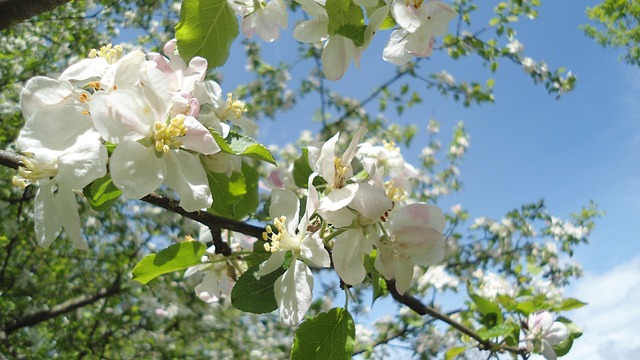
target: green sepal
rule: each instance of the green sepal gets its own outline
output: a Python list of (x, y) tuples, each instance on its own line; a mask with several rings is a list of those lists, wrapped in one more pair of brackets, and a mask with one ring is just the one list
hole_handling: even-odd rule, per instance
[(355, 324), (349, 312), (342, 308), (334, 308), (325, 313), (321, 313), (314, 317), (303, 322), (298, 329), (295, 334), (291, 355), (291, 360), (326, 359), (338, 360), (342, 359), (346, 360), (352, 358), (355, 344)]
[(201, 259), (205, 252), (207, 247), (204, 243), (192, 241), (187, 241), (172, 245), (156, 254), (149, 255), (142, 259), (134, 268), (132, 273), (133, 279), (143, 284), (147, 284), (148, 282), (161, 275), (175, 271), (179, 271), (195, 265), (201, 264)]
[(176, 27), (176, 37), (180, 56), (188, 63), (194, 56), (200, 56), (206, 59), (208, 63), (208, 68), (213, 68), (221, 66), (225, 63), (229, 55), (231, 45), (239, 33), (238, 23), (234, 12), (229, 5), (226, 0), (183, 0), (180, 15), (180, 20)]

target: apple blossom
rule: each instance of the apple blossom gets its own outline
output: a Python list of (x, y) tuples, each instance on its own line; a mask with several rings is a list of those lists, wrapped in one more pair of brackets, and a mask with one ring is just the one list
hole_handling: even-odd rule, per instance
[(557, 357), (553, 346), (558, 344), (564, 340), (569, 336), (569, 332), (567, 328), (563, 323), (553, 320), (552, 316), (549, 311), (539, 311), (529, 315), (527, 319), (525, 328), (526, 336), (525, 338), (527, 350), (532, 352), (539, 353), (544, 356), (547, 360), (555, 360)]
[[(313, 231), (311, 216), (315, 209), (314, 194), (312, 189), (306, 207), (306, 211), (298, 222), (299, 206), (298, 197), (290, 190), (273, 189), (269, 212), (273, 219), (277, 231), (275, 233), (269, 226), (263, 236), (270, 243), (265, 243), (265, 249), (273, 254), (263, 263), (257, 275), (262, 276), (270, 273), (281, 267), (284, 262), (286, 253), (291, 251), (293, 255), (288, 269), (275, 281), (274, 290), (280, 313), (280, 318), (285, 325), (292, 326), (296, 325), (301, 321), (311, 305), (313, 284), (313, 276), (306, 262), (318, 267), (328, 267), (330, 263), (329, 255), (317, 231)], [(309, 181), (310, 184), (315, 176), (312, 176)]]
[(286, 29), (288, 21), (287, 9), (283, 0), (273, 0), (266, 2), (259, 0), (228, 1), (231, 6), (242, 18), (242, 30), (246, 37), (251, 38), (256, 32), (263, 41), (272, 42), (279, 37), (279, 28)]

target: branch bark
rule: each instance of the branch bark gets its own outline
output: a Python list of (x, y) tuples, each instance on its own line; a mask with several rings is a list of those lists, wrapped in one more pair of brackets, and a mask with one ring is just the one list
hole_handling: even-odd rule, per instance
[(51, 11), (57, 7), (69, 2), (69, 0), (0, 0), (0, 30), (6, 29), (18, 23), (45, 12)]
[(105, 298), (116, 295), (122, 292), (120, 277), (118, 277), (114, 283), (108, 288), (104, 288), (92, 295), (83, 295), (73, 299), (68, 300), (49, 309), (40, 311), (10, 322), (6, 324), (3, 330), (7, 335), (19, 329), (35, 325), (39, 323), (44, 322), (66, 313), (93, 303)]

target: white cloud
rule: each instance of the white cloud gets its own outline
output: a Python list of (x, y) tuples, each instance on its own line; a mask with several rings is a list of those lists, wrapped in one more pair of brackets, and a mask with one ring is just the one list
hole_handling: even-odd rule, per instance
[(577, 310), (565, 314), (584, 330), (584, 335), (575, 341), (572, 349), (568, 355), (562, 358), (569, 360), (587, 359), (600, 360), (636, 360), (640, 351), (640, 255), (601, 274), (588, 274), (569, 290), (567, 295), (587, 302), (590, 304)]

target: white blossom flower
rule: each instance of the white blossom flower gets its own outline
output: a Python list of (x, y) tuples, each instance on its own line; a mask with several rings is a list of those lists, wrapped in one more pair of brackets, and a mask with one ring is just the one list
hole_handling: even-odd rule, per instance
[(256, 32), (263, 41), (272, 42), (279, 37), (279, 28), (286, 29), (288, 21), (286, 4), (281, 0), (272, 0), (268, 2), (257, 0), (230, 0), (229, 3), (234, 10), (242, 17), (242, 30), (245, 36), (251, 38)]
[[(298, 197), (292, 192), (288, 190), (276, 189), (272, 191), (271, 203), (269, 212), (273, 219), (277, 232), (273, 232), (269, 226), (264, 235), (265, 240), (271, 240), (264, 247), (273, 254), (261, 266), (258, 276), (263, 276), (272, 272), (281, 267), (284, 262), (286, 253), (290, 250), (293, 254), (289, 268), (274, 282), (274, 291), (280, 314), (281, 321), (288, 326), (295, 326), (301, 321), (311, 305), (313, 284), (313, 276), (307, 264), (308, 263), (318, 267), (328, 267), (330, 263), (330, 257), (317, 231), (310, 231), (311, 217), (315, 210), (313, 187), (309, 185), (310, 193), (307, 201), (305, 214), (298, 220), (299, 209), (300, 205)], [(315, 176), (311, 176), (308, 184), (311, 184)]]
[(569, 332), (567, 328), (563, 323), (553, 320), (552, 316), (549, 311), (539, 311), (529, 315), (526, 324), (527, 325), (525, 330), (526, 334), (525, 338), (527, 350), (532, 352), (539, 353), (544, 356), (547, 360), (555, 360), (557, 356), (552, 346), (558, 344), (569, 336)]

